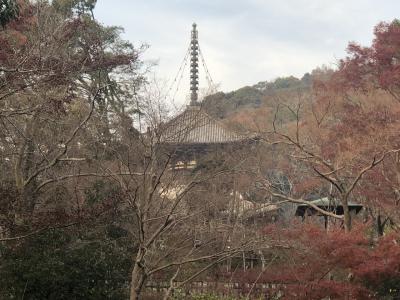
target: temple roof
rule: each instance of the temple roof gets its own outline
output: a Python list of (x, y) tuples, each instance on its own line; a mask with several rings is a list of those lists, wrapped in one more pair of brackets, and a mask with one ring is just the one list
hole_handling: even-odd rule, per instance
[(188, 106), (188, 108), (182, 113), (167, 123), (163, 129), (162, 138), (162, 142), (174, 144), (219, 144), (230, 143), (244, 140), (244, 137), (228, 129), (220, 122), (214, 119), (198, 106)]
[[(343, 215), (343, 207), (339, 200), (335, 199), (331, 199), (327, 197), (322, 198), (310, 201), (310, 203), (311, 204), (318, 206), (318, 207), (327, 211), (332, 211), (339, 215)], [(297, 216), (304, 216), (308, 209), (308, 214), (314, 214), (318, 213), (310, 206), (306, 204), (298, 204), (297, 207), (295, 214)], [(348, 205), (350, 211), (355, 211), (357, 214), (363, 207), (363, 205), (350, 201), (349, 200)]]

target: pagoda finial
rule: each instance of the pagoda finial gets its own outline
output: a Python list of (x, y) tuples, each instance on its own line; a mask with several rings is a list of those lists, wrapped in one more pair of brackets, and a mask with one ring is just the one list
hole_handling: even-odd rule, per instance
[(198, 56), (199, 52), (198, 33), (196, 26), (197, 27), (196, 23), (193, 23), (192, 26), (191, 36), (190, 53), (191, 58), (190, 71), (190, 80), (191, 100), (190, 105), (193, 106), (198, 105), (198, 82), (199, 84), (198, 77)]

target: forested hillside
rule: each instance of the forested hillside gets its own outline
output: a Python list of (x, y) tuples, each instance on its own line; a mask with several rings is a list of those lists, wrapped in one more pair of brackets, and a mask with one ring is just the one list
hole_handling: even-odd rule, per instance
[(270, 82), (267, 81), (258, 83), (252, 86), (247, 86), (228, 93), (219, 92), (205, 97), (203, 103), (204, 108), (212, 115), (218, 118), (226, 118), (244, 109), (255, 109), (265, 107), (275, 107), (274, 97), (278, 97), (282, 93), (295, 90), (306, 90), (311, 88), (312, 82), (312, 75), (307, 73), (300, 79), (293, 77), (294, 76), (278, 78)]

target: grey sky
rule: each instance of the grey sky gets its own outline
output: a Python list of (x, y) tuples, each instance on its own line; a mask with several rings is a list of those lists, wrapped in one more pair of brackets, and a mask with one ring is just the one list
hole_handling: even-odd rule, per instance
[[(349, 41), (356, 41), (368, 45), (372, 39), (373, 27), (380, 21), (389, 21), (400, 16), (400, 0), (249, 0), (99, 0), (94, 14), (98, 20), (107, 25), (118, 25), (126, 28), (124, 37), (136, 45), (146, 43), (151, 45), (144, 58), (148, 60), (158, 60), (158, 65), (154, 70), (158, 77), (171, 81), (175, 76), (188, 46), (192, 22), (198, 23), (200, 45), (211, 74), (215, 82), (220, 83), (220, 90), (228, 91), (278, 77), (292, 75), (300, 77), (305, 73), (323, 64), (330, 65), (334, 64), (336, 59), (344, 56), (346, 46)], [(183, 81), (181, 89), (187, 89), (187, 81)]]

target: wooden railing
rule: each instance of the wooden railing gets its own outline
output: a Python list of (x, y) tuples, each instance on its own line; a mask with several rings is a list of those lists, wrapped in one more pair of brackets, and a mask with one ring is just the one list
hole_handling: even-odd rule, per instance
[[(186, 284), (184, 287), (174, 290), (174, 292), (183, 296), (187, 296), (199, 294), (212, 294), (222, 296), (246, 296), (250, 293), (252, 297), (267, 295), (273, 291), (277, 291), (279, 286), (275, 284), (249, 283), (225, 282), (215, 282), (197, 281)], [(159, 298), (168, 289), (169, 285), (167, 282), (149, 282), (146, 286), (146, 296), (151, 297), (148, 299), (161, 299)], [(173, 286), (176, 288), (181, 284), (178, 282), (174, 282)]]

